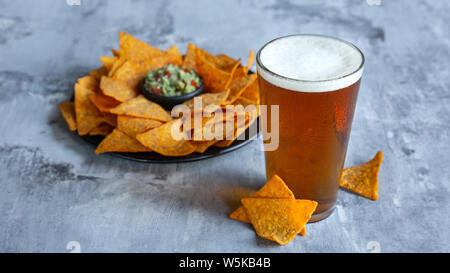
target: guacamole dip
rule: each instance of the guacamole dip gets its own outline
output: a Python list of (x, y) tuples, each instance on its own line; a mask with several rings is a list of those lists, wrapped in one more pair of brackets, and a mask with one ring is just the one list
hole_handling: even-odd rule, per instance
[(148, 91), (158, 95), (165, 96), (178, 96), (190, 93), (196, 90), (202, 83), (202, 81), (198, 74), (193, 70), (189, 70), (173, 65), (168, 65), (166, 67), (149, 72), (145, 79), (144, 84), (144, 88)]

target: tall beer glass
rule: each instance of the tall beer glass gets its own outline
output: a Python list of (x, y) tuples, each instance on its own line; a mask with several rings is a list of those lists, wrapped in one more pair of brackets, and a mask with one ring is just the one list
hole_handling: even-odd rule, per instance
[[(357, 96), (364, 65), (364, 55), (357, 47), (345, 41), (330, 37), (315, 35), (293, 35), (272, 40), (260, 49), (257, 55), (257, 68), (262, 105), (268, 105), (266, 120), (267, 131), (272, 132), (271, 126), (279, 126), (279, 145), (277, 150), (265, 152), (266, 170), (268, 179), (277, 173), (293, 192), (296, 198), (314, 200), (320, 203), (310, 222), (316, 222), (328, 217), (334, 210), (339, 188), (338, 184), (344, 164)], [(279, 105), (279, 124), (271, 124), (271, 105)]]

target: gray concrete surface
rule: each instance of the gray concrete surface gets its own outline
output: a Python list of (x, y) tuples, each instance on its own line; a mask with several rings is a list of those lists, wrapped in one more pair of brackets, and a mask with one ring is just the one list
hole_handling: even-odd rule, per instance
[[(68, 242), (78, 241), (82, 252), (371, 252), (450, 252), (449, 214), (450, 168), (450, 77), (449, 73), (450, 31), (448, 21), (449, 1), (381, 1), (381, 5), (368, 5), (374, 0), (346, 1), (142, 1), (80, 1), (81, 6), (70, 6), (64, 1), (0, 1), (0, 252), (68, 252)], [(337, 36), (357, 44), (366, 53), (367, 63), (356, 112), (346, 165), (358, 164), (370, 158), (381, 148), (386, 156), (380, 175), (380, 199), (376, 202), (342, 191), (334, 214), (326, 220), (307, 227), (308, 234), (283, 247), (258, 238), (250, 226), (227, 218), (227, 214), (237, 207), (240, 199), (261, 187), (265, 181), (263, 154), (257, 141), (234, 153), (206, 161), (185, 164), (159, 165), (136, 163), (106, 155), (94, 156), (93, 147), (68, 131), (56, 105), (70, 98), (76, 78), (101, 65), (98, 56), (108, 54), (111, 47), (117, 47), (119, 30), (125, 30), (162, 49), (176, 43), (183, 50), (189, 41), (215, 53), (225, 53), (246, 60), (249, 48), (256, 50), (273, 37), (296, 33), (316, 33)]]

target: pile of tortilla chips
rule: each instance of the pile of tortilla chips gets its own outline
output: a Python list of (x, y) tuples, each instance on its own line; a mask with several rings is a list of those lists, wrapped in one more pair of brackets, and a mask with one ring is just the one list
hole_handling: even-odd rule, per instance
[(280, 177), (276, 175), (268, 181), (266, 185), (257, 192), (250, 198), (245, 198), (241, 200), (242, 206), (229, 215), (230, 218), (252, 224), (256, 232), (260, 237), (275, 241), (281, 245), (287, 244), (294, 239), (297, 234), (306, 235), (305, 226), (315, 210), (317, 206), (317, 202), (308, 200), (296, 200), (293, 194)]
[[(213, 55), (190, 43), (184, 57), (175, 45), (164, 51), (151, 46), (126, 33), (120, 32), (120, 50), (112, 50), (113, 56), (100, 56), (103, 66), (78, 80), (74, 87), (75, 101), (60, 104), (60, 109), (71, 131), (77, 130), (79, 135), (100, 135), (105, 137), (96, 149), (95, 154), (110, 152), (154, 152), (167, 156), (182, 156), (197, 152), (201, 153), (212, 146), (227, 147), (259, 117), (259, 93), (256, 74), (248, 75), (254, 56), (251, 50), (248, 65), (242, 66), (240, 61), (223, 54)], [(197, 133), (193, 130), (191, 119), (178, 116), (174, 117), (159, 105), (145, 98), (139, 91), (138, 87), (149, 71), (163, 67), (169, 64), (196, 70), (204, 82), (204, 93), (200, 96), (202, 100), (201, 114), (208, 114), (200, 116), (202, 128), (198, 128)], [(238, 111), (231, 116), (219, 115), (218, 111), (224, 113), (228, 106), (255, 105), (255, 110), (250, 112)], [(204, 137), (202, 133), (206, 128), (213, 132), (218, 131), (219, 124), (223, 132), (218, 138)], [(173, 138), (173, 128), (183, 134), (190, 133), (193, 137)], [(183, 104), (190, 108), (194, 108), (194, 99)], [(214, 105), (215, 109), (207, 108)]]

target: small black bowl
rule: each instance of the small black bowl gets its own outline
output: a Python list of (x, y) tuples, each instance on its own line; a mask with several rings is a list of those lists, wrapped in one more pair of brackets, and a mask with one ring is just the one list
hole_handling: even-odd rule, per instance
[(166, 110), (172, 110), (173, 107), (191, 99), (203, 93), (204, 86), (203, 83), (195, 90), (187, 94), (182, 95), (178, 96), (171, 96), (173, 97), (168, 96), (158, 95), (151, 92), (144, 88), (145, 78), (141, 83), (140, 85), (141, 93), (148, 99), (160, 105)]

